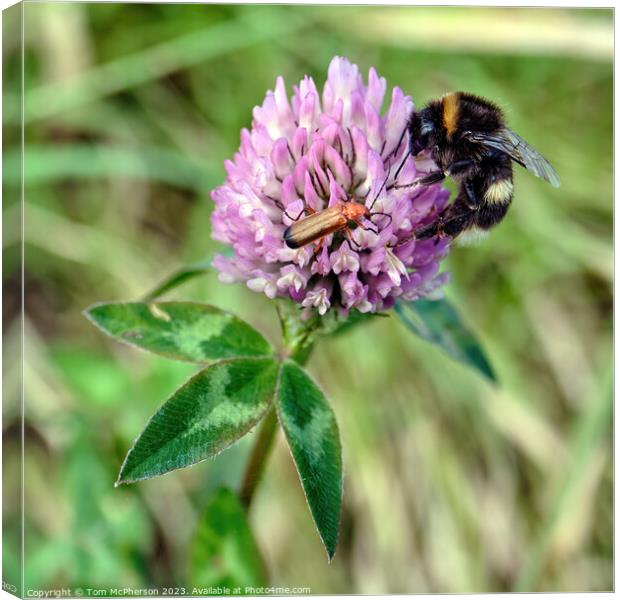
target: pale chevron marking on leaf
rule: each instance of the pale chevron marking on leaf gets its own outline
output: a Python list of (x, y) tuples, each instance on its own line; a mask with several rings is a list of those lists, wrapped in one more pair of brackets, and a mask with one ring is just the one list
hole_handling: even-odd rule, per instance
[(164, 302), (160, 303), (117, 303), (99, 304), (92, 307), (86, 313), (89, 319), (105, 332), (126, 343), (173, 359), (194, 362), (202, 362), (237, 356), (264, 356), (272, 354), (273, 349), (263, 336), (242, 320), (231, 314), (212, 306), (191, 302)]
[(171, 322), (171, 317), (165, 311), (160, 308), (155, 304), (148, 304), (148, 308), (152, 315), (156, 318), (167, 322)]
[(191, 378), (172, 395), (151, 418), (127, 455), (117, 483), (128, 483), (153, 477), (213, 457), (245, 435), (263, 416), (272, 402), (278, 371), (278, 364), (274, 358), (240, 358), (220, 361), (206, 368)]
[(342, 496), (343, 476), (341, 446), (336, 418), (319, 387), (299, 365), (291, 361), (285, 361), (280, 371), (280, 381), (276, 395), (278, 417), (285, 434), (311, 513), (330, 560), (334, 557), (338, 537)]

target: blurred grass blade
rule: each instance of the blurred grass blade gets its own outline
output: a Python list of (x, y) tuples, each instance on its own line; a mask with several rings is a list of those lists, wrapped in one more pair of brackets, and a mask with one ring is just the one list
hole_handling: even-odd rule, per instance
[(453, 358), (477, 370), (486, 377), (493, 382), (497, 382), (496, 376), (481, 346), (470, 330), (464, 325), (455, 309), (447, 299), (435, 300), (422, 300), (411, 302), (397, 301), (395, 308), (396, 312), (407, 327), (422, 338), (440, 347)]
[[(261, 27), (251, 27), (252, 19), (236, 19), (216, 24), (209, 28), (199, 30), (96, 67), (70, 80), (39, 86), (29, 91), (25, 100), (24, 113), (25, 122), (48, 117), (90, 102), (102, 97), (152, 81), (184, 68), (190, 67), (206, 60), (212, 60), (224, 54), (282, 34), (293, 35), (307, 23), (288, 12), (282, 15), (262, 10), (261, 15)], [(6, 121), (17, 121), (20, 113), (12, 113), (5, 116)]]
[(340, 521), (343, 479), (341, 447), (337, 423), (333, 412), (322, 392), (301, 366), (291, 361), (286, 361), (281, 368), (277, 397), (278, 417), (287, 439), (311, 513), (330, 560), (333, 558), (337, 544)]
[(200, 520), (190, 552), (189, 577), (191, 586), (200, 588), (217, 587), (241, 587), (243, 591), (246, 586), (259, 587), (267, 584), (264, 564), (243, 508), (237, 496), (228, 488), (219, 488), (211, 497)]
[(190, 280), (209, 271), (211, 267), (211, 258), (206, 260), (199, 261), (177, 270), (173, 273), (160, 284), (144, 296), (143, 300), (146, 302), (154, 300), (160, 296)]
[(150, 420), (127, 455), (116, 484), (129, 483), (157, 476), (179, 468), (185, 467), (214, 456), (238, 440), (257, 424), (271, 404), (277, 379), (278, 363), (272, 358), (254, 359), (241, 358), (218, 362), (199, 372), (173, 394)]
[[(577, 58), (581, 60), (613, 61), (613, 24), (604, 20), (584, 18), (575, 11), (566, 11), (561, 14), (557, 10), (541, 7), (514, 10), (511, 15), (508, 10), (489, 10), (485, 8), (430, 6), (420, 7), (415, 12), (404, 6), (394, 7), (365, 7), (346, 21), (347, 33), (364, 39), (369, 38), (373, 44), (381, 43), (405, 48), (410, 52), (425, 50), (435, 51), (440, 39), (442, 51), (462, 55), (469, 53), (481, 55), (506, 54), (512, 56), (522, 54), (536, 56), (550, 55)], [(330, 24), (341, 27), (346, 26), (342, 20), (331, 19)]]
[[(608, 435), (613, 423), (613, 367), (611, 361), (604, 369), (599, 380), (595, 382), (593, 397), (584, 401), (582, 410), (575, 424), (570, 441), (569, 454), (559, 474), (557, 487), (553, 499), (538, 528), (538, 536), (527, 555), (514, 587), (515, 592), (541, 591), (538, 582), (548, 563), (556, 537), (560, 535), (563, 522), (574, 523), (576, 507), (581, 505), (575, 493), (591, 471), (593, 461), (600, 450), (607, 451), (609, 440)], [(561, 466), (556, 464), (556, 470)]]
[(88, 309), (85, 314), (94, 324), (108, 334), (126, 343), (175, 360), (194, 362), (203, 362), (224, 358), (269, 356), (274, 350), (263, 336), (249, 325), (234, 315), (208, 305), (191, 302), (173, 302), (154, 303), (108, 303), (98, 304)]
[[(204, 165), (199, 166), (182, 154), (169, 149), (146, 147), (133, 150), (115, 145), (104, 145), (72, 144), (63, 146), (28, 145), (25, 149), (24, 177), (30, 186), (47, 185), (68, 179), (105, 179), (126, 177), (171, 184), (201, 192), (208, 188), (208, 173)], [(7, 185), (19, 185), (19, 166), (21, 159), (21, 149), (13, 149), (6, 153), (4, 159), (5, 178), (3, 182)]]

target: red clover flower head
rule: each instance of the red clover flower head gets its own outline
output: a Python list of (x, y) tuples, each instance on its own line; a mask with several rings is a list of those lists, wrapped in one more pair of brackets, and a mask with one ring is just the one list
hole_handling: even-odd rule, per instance
[[(233, 247), (233, 256), (217, 255), (213, 262), (223, 283), (244, 281), (251, 290), (266, 294), (269, 298), (289, 297), (309, 311), (316, 310), (321, 316), (333, 307), (346, 314), (351, 309), (372, 313), (392, 307), (397, 297), (412, 300), (438, 293), (447, 280), (447, 273), (439, 273), (440, 262), (448, 253), (450, 239), (413, 240), (413, 230), (432, 223), (447, 203), (449, 192), (439, 184), (424, 187), (407, 185), (432, 169), (434, 163), (408, 157), (395, 182), (394, 177), (408, 150), (408, 134), (402, 135), (413, 108), (412, 100), (397, 87), (393, 88), (391, 102), (383, 117), (381, 113), (387, 82), (371, 67), (366, 86), (356, 65), (338, 56), (331, 61), (322, 96), (309, 76), (300, 81), (289, 103), (283, 79), (278, 76), (274, 91), (268, 91), (263, 104), (254, 108), (252, 127), (241, 131), (241, 145), (233, 161), (226, 161), (227, 181), (212, 192), (215, 208), (212, 217), (214, 239)], [(325, 236), (321, 243), (311, 243), (295, 250), (287, 246), (283, 235), (287, 227), (310, 213), (354, 201), (371, 209), (370, 221), (362, 218), (357, 228), (348, 227)]]

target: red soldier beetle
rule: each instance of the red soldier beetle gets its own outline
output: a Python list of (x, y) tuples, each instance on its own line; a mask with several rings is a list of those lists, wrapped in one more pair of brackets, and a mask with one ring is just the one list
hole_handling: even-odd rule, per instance
[[(348, 245), (353, 251), (352, 243), (359, 249), (359, 244), (351, 237), (351, 231), (356, 227), (373, 232), (376, 236), (380, 233), (376, 225), (371, 219), (376, 215), (382, 215), (392, 220), (392, 216), (384, 212), (372, 210), (389, 177), (389, 173), (369, 208), (351, 199), (339, 202), (328, 208), (319, 211), (315, 211), (309, 207), (304, 207), (297, 217), (293, 218), (284, 211), (287, 216), (295, 222), (286, 229), (283, 234), (284, 240), (289, 248), (296, 249), (319, 240), (315, 253), (321, 248), (325, 237), (330, 234), (341, 231), (345, 234)], [(372, 224), (372, 226), (362, 224), (364, 219)], [(305, 213), (309, 216), (301, 218)]]

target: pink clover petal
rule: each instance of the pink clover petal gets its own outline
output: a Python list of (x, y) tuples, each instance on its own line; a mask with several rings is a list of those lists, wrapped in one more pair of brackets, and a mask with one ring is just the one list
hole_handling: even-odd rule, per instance
[[(415, 240), (415, 230), (434, 222), (448, 203), (449, 192), (439, 184), (426, 187), (412, 185), (416, 178), (435, 169), (428, 157), (407, 158), (396, 182), (393, 174), (406, 156), (409, 140), (405, 127), (414, 105), (399, 87), (391, 89), (388, 110), (380, 112), (388, 91), (387, 82), (371, 67), (366, 86), (357, 66), (338, 56), (331, 61), (321, 96), (311, 77), (304, 77), (289, 98), (284, 80), (278, 76), (273, 91), (268, 91), (262, 104), (254, 109), (252, 127), (241, 131), (239, 151), (225, 163), (226, 181), (213, 191), (212, 238), (232, 248), (233, 256), (216, 256), (212, 263), (223, 283), (245, 282), (248, 288), (270, 298), (287, 297), (300, 304), (304, 317), (333, 310), (345, 315), (351, 310), (374, 312), (391, 308), (398, 297), (409, 300), (440, 295), (449, 275), (440, 272), (440, 264), (449, 252), (451, 238)], [(295, 227), (314, 212), (320, 212), (331, 206), (332, 211), (319, 220), (315, 241), (300, 248), (288, 248), (283, 234), (287, 226)], [(363, 217), (363, 210), (348, 214), (346, 222), (338, 220), (348, 203), (355, 203), (372, 212)]]

